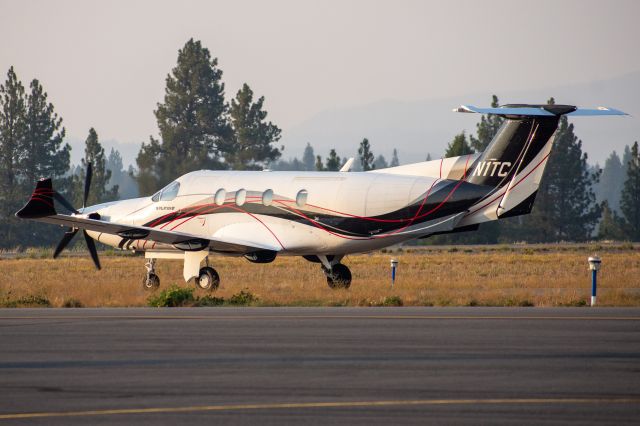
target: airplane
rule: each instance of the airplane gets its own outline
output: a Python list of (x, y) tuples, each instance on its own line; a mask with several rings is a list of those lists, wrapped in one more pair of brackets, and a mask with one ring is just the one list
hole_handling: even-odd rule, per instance
[[(208, 255), (242, 256), (253, 263), (270, 263), (280, 256), (300, 256), (311, 262), (319, 263), (330, 288), (348, 288), (352, 280), (351, 271), (341, 261), (348, 254), (368, 252), (408, 241), (437, 235), (478, 229), (482, 223), (530, 213), (549, 157), (560, 118), (566, 116), (628, 115), (613, 108), (582, 109), (571, 105), (511, 104), (492, 108), (458, 107), (455, 112), (499, 115), (506, 119), (484, 152), (363, 172), (350, 172), (352, 158), (337, 172), (198, 170), (181, 176), (151, 196), (86, 206), (92, 175), (91, 163), (87, 166), (83, 207), (77, 210), (54, 189), (50, 177), (39, 180), (27, 204), (16, 213), (16, 217), (69, 227), (52, 255), (57, 257), (81, 228), (95, 266), (101, 269), (94, 240), (124, 250), (143, 252), (147, 261), (143, 287), (151, 291), (161, 284), (155, 268), (157, 259), (178, 259), (183, 261), (183, 276), (186, 282), (193, 280), (198, 288), (211, 291), (219, 287), (219, 274), (209, 263)], [(57, 207), (68, 212), (59, 214)]]

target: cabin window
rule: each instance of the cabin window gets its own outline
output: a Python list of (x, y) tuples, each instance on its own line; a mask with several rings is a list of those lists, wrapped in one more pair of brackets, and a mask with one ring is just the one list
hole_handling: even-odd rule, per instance
[(162, 201), (170, 201), (176, 198), (180, 187), (180, 182), (174, 181), (161, 190), (154, 194), (151, 198), (153, 202)]
[(301, 208), (305, 206), (307, 202), (308, 194), (307, 190), (303, 189), (297, 193), (296, 198), (296, 205)]
[(264, 191), (262, 197), (262, 204), (265, 206), (269, 206), (272, 204), (273, 200), (273, 191), (270, 189), (268, 189)]
[(236, 192), (235, 201), (235, 202), (237, 206), (241, 206), (245, 203), (246, 199), (246, 191), (245, 189), (241, 189)]
[(215, 204), (219, 206), (223, 205), (226, 199), (226, 192), (224, 189), (220, 189), (215, 193), (214, 198), (214, 200)]

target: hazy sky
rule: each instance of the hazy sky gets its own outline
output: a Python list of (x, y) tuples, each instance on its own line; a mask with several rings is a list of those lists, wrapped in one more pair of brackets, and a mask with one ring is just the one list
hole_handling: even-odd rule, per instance
[(523, 90), (604, 79), (640, 69), (640, 1), (438, 1), (226, 1), (27, 1), (1, 0), (0, 5), (0, 71), (3, 75), (12, 64), (25, 84), (34, 77), (40, 79), (64, 122), (69, 136), (84, 139), (90, 126), (95, 127), (102, 138), (139, 143), (158, 131), (152, 111), (163, 96), (166, 76), (176, 62), (177, 52), (191, 36), (202, 41), (219, 60), (229, 99), (245, 81), (265, 100), (270, 119), (286, 130), (322, 110), (364, 104), (383, 99), (416, 100), (487, 91)]

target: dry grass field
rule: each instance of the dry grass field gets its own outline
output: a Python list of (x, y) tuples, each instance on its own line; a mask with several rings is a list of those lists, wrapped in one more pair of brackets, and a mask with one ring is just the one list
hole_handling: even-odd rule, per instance
[[(243, 290), (251, 293), (259, 299), (252, 304), (260, 306), (373, 306), (401, 303), (406, 306), (582, 306), (588, 301), (590, 293), (590, 275), (586, 258), (596, 252), (603, 258), (603, 266), (599, 275), (598, 304), (604, 306), (640, 306), (640, 250), (628, 244), (620, 246), (556, 245), (532, 246), (490, 246), (414, 249), (349, 256), (344, 261), (352, 270), (353, 282), (349, 290), (330, 290), (319, 267), (300, 258), (281, 257), (271, 264), (253, 264), (241, 258), (211, 257), (210, 261), (219, 272), (222, 282), (214, 296), (227, 298)], [(48, 253), (28, 254), (21, 258), (4, 258), (0, 260), (0, 306), (66, 306), (105, 307), (146, 306), (150, 293), (142, 289), (141, 282), (144, 272), (144, 258), (135, 256), (105, 255), (101, 257), (103, 271), (95, 270), (88, 256), (72, 256), (54, 260), (44, 257)], [(181, 261), (159, 260), (158, 267), (162, 290), (173, 284), (183, 287)], [(399, 268), (395, 287), (390, 288), (390, 258), (398, 258)], [(205, 296), (203, 291), (195, 291), (196, 296)]]

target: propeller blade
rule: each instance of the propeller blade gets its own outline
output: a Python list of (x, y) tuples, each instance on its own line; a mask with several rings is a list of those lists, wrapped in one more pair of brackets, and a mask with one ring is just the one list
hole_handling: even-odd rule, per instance
[(88, 234), (85, 230), (83, 230), (83, 234), (86, 242), (87, 247), (90, 253), (92, 259), (97, 269), (100, 270), (101, 266), (99, 260), (96, 247), (94, 241)]
[(62, 195), (55, 191), (54, 190), (53, 195), (54, 199), (64, 206), (65, 208), (71, 212), (76, 214), (79, 213)]
[(90, 161), (87, 165), (86, 175), (85, 178), (84, 192), (83, 205), (83, 209), (86, 205), (86, 203), (88, 198), (89, 192), (92, 176), (92, 164)]
[(54, 252), (53, 257), (54, 259), (58, 257), (58, 256), (64, 249), (73, 238), (76, 234), (78, 232), (78, 228), (70, 228), (63, 236), (63, 237), (57, 246)]

